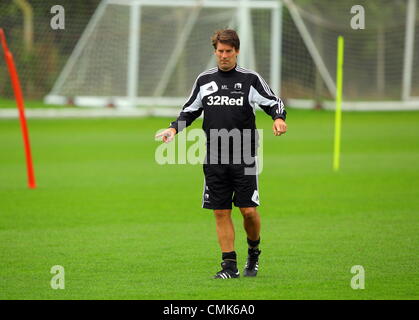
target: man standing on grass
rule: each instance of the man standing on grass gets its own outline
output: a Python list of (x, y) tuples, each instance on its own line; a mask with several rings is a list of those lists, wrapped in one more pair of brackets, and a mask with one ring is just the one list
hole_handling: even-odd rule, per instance
[(255, 121), (255, 109), (257, 104), (274, 120), (273, 132), (276, 137), (286, 132), (287, 126), (285, 122), (286, 114), (283, 103), (273, 92), (262, 77), (256, 72), (237, 66), (237, 58), (240, 48), (240, 40), (234, 29), (217, 30), (211, 38), (218, 67), (210, 69), (200, 74), (195, 81), (190, 95), (176, 121), (172, 122), (170, 127), (155, 137), (162, 137), (164, 142), (170, 142), (179, 131), (188, 126), (204, 112), (203, 128), (207, 137), (207, 155), (203, 168), (205, 179), (202, 203), (203, 208), (212, 209), (216, 220), (216, 230), (222, 254), (222, 269), (213, 278), (238, 278), (237, 259), (234, 247), (235, 233), (231, 215), (232, 203), (239, 208), (244, 220), (244, 228), (247, 234), (248, 252), (247, 262), (244, 269), (244, 276), (256, 276), (259, 268), (260, 217), (256, 208), (259, 204), (257, 161), (256, 156), (257, 152), (258, 138)]

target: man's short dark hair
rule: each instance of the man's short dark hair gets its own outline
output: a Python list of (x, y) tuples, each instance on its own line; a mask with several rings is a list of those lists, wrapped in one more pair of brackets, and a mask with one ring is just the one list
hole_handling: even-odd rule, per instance
[(214, 32), (213, 36), (211, 38), (212, 44), (215, 49), (217, 49), (217, 46), (218, 42), (225, 44), (231, 45), (232, 46), (238, 51), (240, 48), (240, 41), (238, 36), (235, 30), (229, 29), (222, 29)]

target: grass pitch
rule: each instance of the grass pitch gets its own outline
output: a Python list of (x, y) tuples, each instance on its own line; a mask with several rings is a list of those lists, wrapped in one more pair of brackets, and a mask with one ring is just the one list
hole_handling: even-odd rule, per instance
[[(18, 120), (0, 120), (0, 299), (419, 299), (419, 231), (419, 112), (343, 113), (341, 168), (336, 174), (332, 170), (333, 130), (334, 114), (326, 111), (301, 111), (289, 109), (288, 134), (275, 138), (271, 133), (271, 119), (260, 112), (257, 117), (258, 127), (264, 130), (264, 170), (259, 179), (261, 202), (260, 212), (262, 219), (260, 272), (256, 279), (212, 280), (212, 275), (219, 270), (220, 256), (212, 212), (201, 208), (203, 177), (201, 165), (158, 165), (153, 158), (158, 143), (153, 140), (157, 129), (166, 127), (170, 120), (162, 118), (134, 119), (116, 119), (28, 120), (38, 187), (35, 191), (27, 189), (22, 141)], [(246, 243), (240, 214), (236, 208), (233, 213), (236, 228), (236, 248), (239, 266), (242, 270), (246, 257)], [(55, 264), (65, 267), (65, 290), (53, 290), (50, 285), (52, 275), (50, 270)], [(353, 290), (350, 285), (353, 265), (363, 265), (365, 272), (365, 290)], [(202, 123), (198, 120), (192, 127), (199, 127)]]

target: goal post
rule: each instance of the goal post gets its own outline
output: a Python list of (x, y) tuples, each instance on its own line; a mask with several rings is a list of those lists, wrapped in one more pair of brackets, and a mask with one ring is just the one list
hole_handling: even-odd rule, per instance
[[(413, 64), (414, 52), (414, 37), (415, 29), (416, 7), (416, 0), (408, 0), (407, 8), (407, 12), (405, 40), (404, 66), (403, 69), (403, 81), (402, 98), (405, 102), (412, 98), (411, 93)], [(415, 98), (419, 100), (419, 96)]]

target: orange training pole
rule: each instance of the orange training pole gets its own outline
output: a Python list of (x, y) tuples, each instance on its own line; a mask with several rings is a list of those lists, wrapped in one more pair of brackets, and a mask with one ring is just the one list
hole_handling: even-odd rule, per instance
[(24, 102), (20, 84), (14, 62), (13, 56), (11, 52), (9, 51), (3, 29), (0, 28), (0, 40), (4, 51), (5, 57), (11, 79), (14, 92), (19, 113), (19, 116), (24, 143), (26, 159), (27, 170), (28, 180), (28, 188), (36, 188), (35, 178), (32, 159), (29, 138), (28, 130), (26, 120), (24, 108)]

